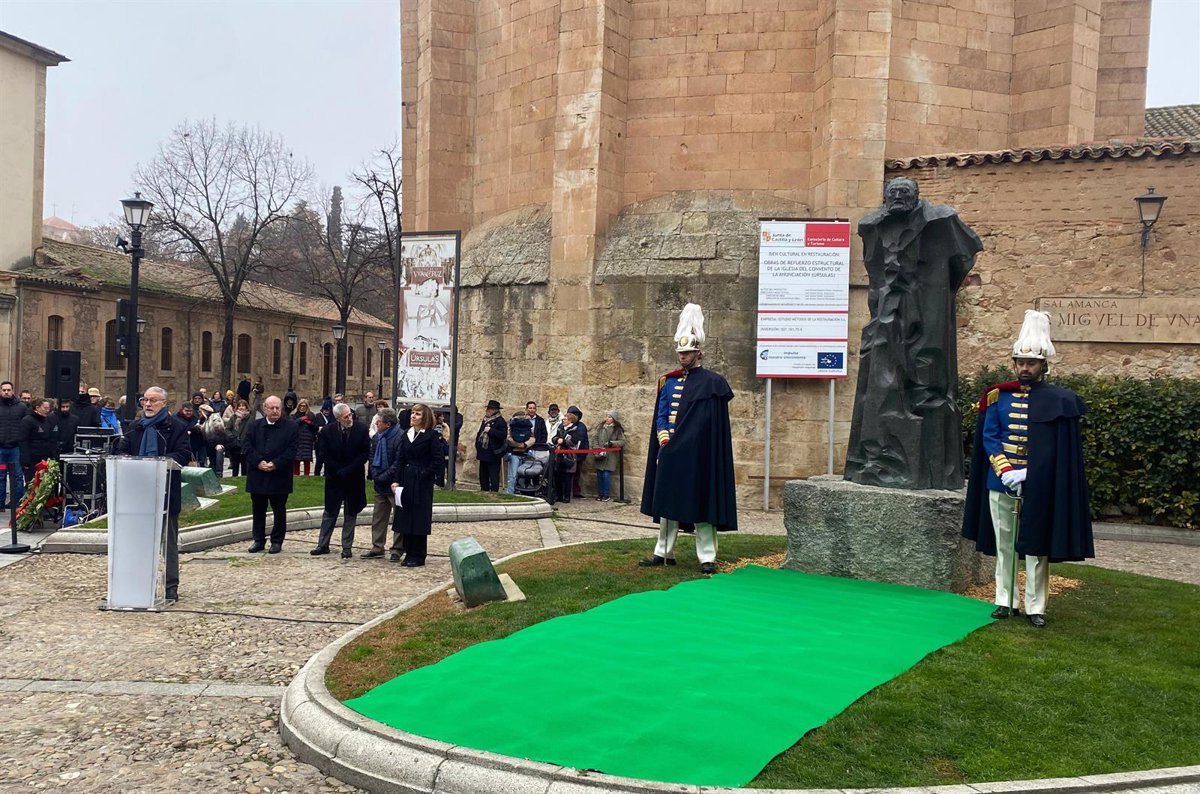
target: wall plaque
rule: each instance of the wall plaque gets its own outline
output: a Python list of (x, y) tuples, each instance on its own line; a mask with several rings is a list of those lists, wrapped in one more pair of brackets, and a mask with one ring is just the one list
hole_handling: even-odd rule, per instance
[(1107, 342), (1153, 344), (1200, 344), (1200, 297), (1107, 297), (1066, 296), (1038, 298), (1036, 307), (1050, 314), (1051, 338), (1056, 342)]

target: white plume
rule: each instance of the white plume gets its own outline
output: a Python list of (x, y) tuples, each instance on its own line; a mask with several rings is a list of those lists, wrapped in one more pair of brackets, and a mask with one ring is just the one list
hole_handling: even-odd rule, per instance
[(705, 340), (704, 319), (700, 305), (687, 303), (681, 312), (679, 322), (674, 337), (678, 352), (699, 349)]
[(1030, 309), (1026, 310), (1023, 323), (1012, 351), (1013, 357), (1045, 359), (1057, 354), (1050, 337), (1050, 317), (1048, 313)]

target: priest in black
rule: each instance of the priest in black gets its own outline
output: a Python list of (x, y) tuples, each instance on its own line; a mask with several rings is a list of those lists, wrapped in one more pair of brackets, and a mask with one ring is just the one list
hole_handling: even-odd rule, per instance
[(701, 307), (689, 303), (683, 310), (675, 338), (680, 367), (659, 379), (640, 511), (660, 522), (659, 536), (653, 556), (638, 563), (645, 567), (675, 564), (674, 548), (679, 528), (693, 526), (696, 537), (696, 551), (702, 573), (714, 574), (717, 551), (717, 532), (737, 530), (737, 521), (731, 434), (728, 405), (734, 394), (723, 376), (702, 367), (704, 333)]
[(261, 552), (266, 546), (266, 513), (269, 505), (273, 513), (269, 553), (274, 554), (281, 552), (286, 532), (286, 513), (288, 497), (293, 489), (293, 463), (296, 458), (299, 436), (299, 426), (294, 420), (282, 415), (282, 402), (279, 397), (272, 395), (263, 400), (264, 417), (251, 422), (246, 431), (243, 444), (247, 473), (246, 487), (252, 502), (252, 525), (253, 541), (248, 553)]
[(366, 425), (356, 420), (355, 412), (346, 403), (336, 403), (331, 410), (334, 420), (319, 430), (316, 443), (318, 461), (322, 461), (325, 467), (324, 506), (317, 545), (310, 553), (315, 556), (328, 554), (333, 530), (340, 511), (343, 515), (341, 538), (341, 559), (351, 559), (357, 516), (366, 506), (366, 482), (365, 465), (370, 456), (370, 441)]
[(1026, 563), (1025, 610), (1031, 625), (1044, 628), (1050, 562), (1079, 561), (1095, 556), (1080, 425), (1087, 406), (1070, 390), (1045, 382), (1047, 358), (1055, 352), (1049, 337), (1049, 317), (1042, 312), (1027, 311), (1025, 322), (1013, 350), (1014, 367), (1019, 379), (989, 388), (980, 401), (962, 534), (975, 542), (979, 552), (996, 556), (996, 619), (1018, 614), (1017, 561), (1023, 555)]
[(870, 319), (862, 333), (858, 378), (844, 479), (866, 485), (914, 489), (962, 489), (964, 477), (960, 435), (961, 415), (957, 405), (956, 295), (982, 247), (979, 237), (961, 221), (954, 209), (920, 199), (916, 182), (901, 177), (887, 182), (883, 207), (861, 219), (858, 229), (869, 281), (868, 300)]

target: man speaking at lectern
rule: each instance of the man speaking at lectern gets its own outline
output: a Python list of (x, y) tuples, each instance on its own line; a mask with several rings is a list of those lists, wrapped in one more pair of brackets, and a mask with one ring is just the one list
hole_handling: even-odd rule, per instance
[[(192, 452), (186, 425), (171, 414), (167, 406), (167, 392), (160, 387), (152, 386), (145, 390), (142, 401), (143, 416), (134, 422), (118, 444), (116, 454), (144, 457), (165, 457), (173, 460), (181, 467), (190, 463)], [(178, 599), (179, 568), (179, 516), (181, 509), (181, 472), (177, 469), (169, 472), (169, 482), (165, 594), (168, 604)]]

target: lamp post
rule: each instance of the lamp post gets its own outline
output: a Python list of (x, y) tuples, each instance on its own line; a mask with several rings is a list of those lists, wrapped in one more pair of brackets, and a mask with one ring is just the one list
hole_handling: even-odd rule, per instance
[(1161, 212), (1162, 207), (1168, 197), (1164, 195), (1155, 194), (1154, 187), (1149, 187), (1147, 193), (1135, 198), (1140, 220), (1142, 224), (1141, 246), (1143, 250), (1148, 246), (1150, 230), (1157, 221)]
[(333, 325), (332, 330), (337, 349), (336, 360), (335, 393), (345, 394), (346, 360), (345, 339), (347, 327), (340, 322)]
[(379, 399), (383, 399), (384, 353), (387, 343), (383, 340), (377, 340), (377, 346), (379, 351), (378, 364), (378, 383), (377, 394)]
[(289, 360), (288, 391), (293, 393), (294, 387), (293, 377), (294, 371), (294, 358), (295, 346), (297, 342), (298, 336), (293, 330), (289, 330), (287, 337), (289, 345)]
[[(144, 253), (142, 246), (142, 229), (148, 220), (153, 203), (143, 198), (139, 192), (135, 192), (134, 197), (121, 200), (125, 219), (131, 230), (131, 239), (127, 252), (131, 257), (130, 296), (130, 308), (129, 317), (138, 318), (138, 289), (139, 266)], [(140, 346), (140, 333), (143, 322), (138, 320), (138, 333), (130, 334), (127, 374), (125, 418), (131, 420), (135, 417), (138, 403), (139, 390)]]
[(138, 317), (136, 321), (137, 332), (140, 336), (144, 331), (148, 322), (143, 318)]

